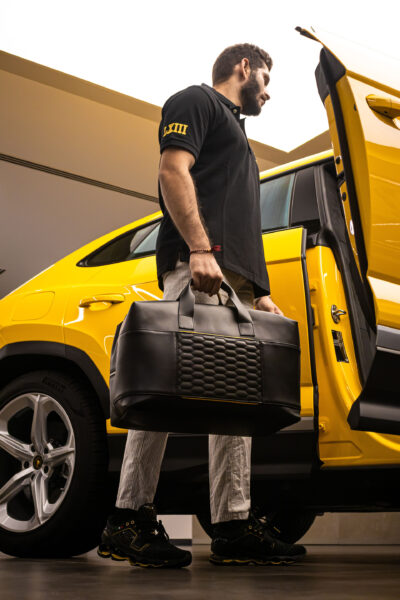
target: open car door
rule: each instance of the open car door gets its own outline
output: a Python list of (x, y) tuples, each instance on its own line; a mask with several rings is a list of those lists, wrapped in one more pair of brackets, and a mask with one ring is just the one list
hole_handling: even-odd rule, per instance
[(334, 152), (338, 187), (347, 229), (347, 242), (351, 249), (353, 282), (365, 317), (376, 334), (372, 337), (375, 348), (367, 348), (372, 358), (367, 377), (360, 377), (363, 389), (350, 411), (348, 421), (353, 429), (400, 435), (400, 63), (328, 33), (297, 27), (300, 33), (323, 44), (316, 73), (318, 90), (328, 116), (330, 134)]

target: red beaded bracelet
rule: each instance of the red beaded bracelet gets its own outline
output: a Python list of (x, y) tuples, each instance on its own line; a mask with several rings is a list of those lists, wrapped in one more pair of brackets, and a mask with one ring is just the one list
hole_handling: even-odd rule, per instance
[(191, 250), (190, 252), (190, 256), (191, 254), (200, 253), (210, 253), (214, 250), (211, 248), (209, 249), (203, 249)]
[(221, 245), (215, 245), (208, 249), (202, 249), (192, 250), (191, 249), (190, 254), (197, 253), (202, 253), (221, 252), (221, 249), (222, 251)]

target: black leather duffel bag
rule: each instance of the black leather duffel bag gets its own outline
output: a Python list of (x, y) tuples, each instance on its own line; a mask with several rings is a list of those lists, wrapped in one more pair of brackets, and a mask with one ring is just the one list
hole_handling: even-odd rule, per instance
[(234, 306), (203, 304), (196, 304), (190, 281), (175, 301), (138, 301), (132, 304), (124, 320), (117, 327), (111, 353), (110, 378), (111, 424), (123, 428), (186, 433), (213, 433), (233, 435), (266, 435), (298, 421), (300, 409), (300, 348), (297, 322), (282, 316), (259, 310), (247, 310), (227, 282), (223, 281), (221, 287), (227, 291)]

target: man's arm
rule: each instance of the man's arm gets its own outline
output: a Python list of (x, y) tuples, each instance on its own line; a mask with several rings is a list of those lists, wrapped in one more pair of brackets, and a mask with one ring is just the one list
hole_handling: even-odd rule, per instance
[[(179, 232), (187, 244), (190, 250), (210, 248), (210, 242), (199, 210), (194, 183), (190, 171), (195, 161), (194, 156), (188, 151), (175, 147), (168, 147), (162, 152), (159, 169), (159, 179), (164, 202), (173, 221)], [(190, 259), (190, 269), (194, 284), (194, 289), (208, 293), (210, 296), (217, 293), (223, 279), (222, 272), (212, 252), (203, 254), (191, 254)]]

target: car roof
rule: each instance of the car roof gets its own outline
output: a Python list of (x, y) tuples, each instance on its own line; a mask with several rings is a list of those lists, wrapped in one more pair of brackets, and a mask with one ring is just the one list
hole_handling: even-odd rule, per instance
[(321, 162), (324, 162), (332, 158), (333, 158), (333, 150), (328, 150), (316, 154), (301, 158), (297, 160), (277, 166), (267, 170), (263, 171), (260, 175), (260, 180), (263, 181), (267, 179), (272, 178), (276, 176), (285, 172), (290, 172), (312, 164), (317, 164)]

